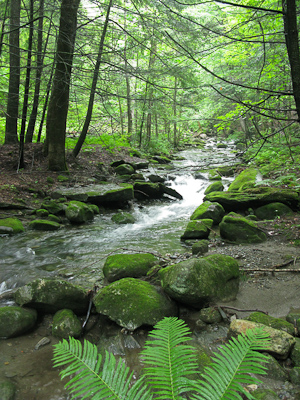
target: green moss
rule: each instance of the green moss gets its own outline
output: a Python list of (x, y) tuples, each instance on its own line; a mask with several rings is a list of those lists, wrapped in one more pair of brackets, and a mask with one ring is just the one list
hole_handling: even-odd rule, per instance
[(27, 309), (21, 307), (15, 306), (5, 306), (0, 308), (0, 338), (7, 338), (17, 336), (22, 334), (34, 327), (37, 319), (37, 314), (35, 310)]
[(15, 218), (7, 218), (3, 219), (0, 219), (0, 226), (3, 226), (8, 227), (13, 229), (13, 233), (20, 233), (24, 231), (24, 227), (21, 221)]
[(290, 334), (290, 335), (294, 335), (294, 326), (290, 323), (284, 320), (270, 316), (260, 312), (252, 312), (246, 319), (250, 321), (260, 323), (271, 327), (275, 329), (282, 330)]
[(37, 219), (30, 222), (28, 228), (32, 230), (47, 231), (52, 231), (57, 230), (60, 228), (60, 224), (56, 222), (50, 220), (38, 219)]
[(207, 187), (204, 193), (205, 195), (209, 193), (214, 192), (223, 191), (224, 189), (224, 187), (221, 181), (217, 181), (215, 182), (214, 182)]
[(52, 335), (59, 338), (64, 338), (68, 340), (69, 336), (77, 338), (81, 335), (82, 330), (81, 328), (81, 324), (79, 320), (72, 310), (68, 309), (63, 309), (54, 314), (53, 320), (52, 331)]
[(135, 217), (131, 214), (126, 212), (119, 212), (121, 213), (114, 214), (111, 219), (112, 219), (112, 221), (118, 224), (132, 224), (136, 222), (136, 221)]
[(228, 189), (228, 191), (240, 191), (245, 190), (248, 185), (248, 189), (250, 184), (251, 187), (255, 182), (259, 171), (255, 169), (251, 168), (250, 168), (241, 172), (230, 185)]
[(254, 222), (247, 219), (238, 214), (232, 212), (223, 218), (222, 222), (220, 224), (220, 233), (221, 237), (230, 241), (238, 243), (260, 243), (266, 240), (266, 236), (264, 232), (259, 229)]
[(214, 224), (219, 224), (221, 221), (225, 213), (224, 208), (218, 203), (214, 203), (207, 201), (205, 201), (195, 210), (190, 218), (191, 220), (208, 219), (212, 219)]
[(181, 237), (181, 240), (192, 239), (207, 239), (209, 235), (211, 227), (213, 226), (213, 220), (211, 219), (203, 219), (201, 220), (194, 220), (189, 222), (184, 233)]
[(222, 179), (220, 175), (216, 169), (211, 169), (213, 170), (209, 170), (208, 176), (209, 180), (220, 180)]

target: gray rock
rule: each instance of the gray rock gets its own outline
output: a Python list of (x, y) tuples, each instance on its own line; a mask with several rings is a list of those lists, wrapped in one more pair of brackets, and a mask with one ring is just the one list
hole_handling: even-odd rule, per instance
[(68, 220), (72, 223), (84, 223), (93, 219), (94, 215), (94, 213), (92, 209), (86, 204), (82, 202), (78, 201), (71, 201), (68, 205), (65, 211), (65, 214)]
[(130, 330), (133, 330), (143, 325), (148, 325), (153, 326), (160, 320), (166, 316), (177, 316), (177, 307), (162, 291), (154, 287), (148, 282), (132, 278), (123, 278), (99, 290), (93, 300), (98, 313), (106, 315), (117, 324)]
[(63, 280), (55, 279), (37, 279), (17, 289), (14, 296), (16, 303), (22, 306), (25, 305), (36, 309), (45, 313), (54, 313), (63, 308), (67, 308), (72, 310), (78, 314), (84, 314), (87, 310), (89, 301), (86, 292), (81, 288)]
[(0, 226), (0, 234), (13, 234), (13, 228), (11, 227), (4, 226)]
[(14, 383), (9, 380), (3, 379), (1, 379), (0, 382), (0, 399), (3, 400), (14, 400), (16, 391), (16, 387)]
[(5, 306), (0, 308), (0, 338), (8, 338), (18, 336), (23, 334), (34, 327), (37, 319), (37, 314), (36, 310), (29, 309), (16, 306)]
[(69, 338), (69, 336), (76, 338), (80, 337), (82, 331), (81, 324), (79, 320), (72, 310), (68, 309), (62, 309), (55, 313), (53, 318), (52, 331), (52, 335), (55, 337), (67, 339)]
[(275, 329), (265, 325), (245, 320), (236, 319), (231, 322), (230, 326), (229, 335), (235, 335), (243, 333), (245, 334), (247, 330), (252, 329), (259, 328), (263, 328), (263, 331), (268, 334), (270, 338), (270, 342), (265, 350), (267, 352), (271, 354), (275, 357), (279, 359), (286, 359), (290, 353), (294, 346), (296, 342), (295, 338), (289, 334), (281, 330)]
[(164, 290), (170, 297), (183, 304), (189, 305), (200, 309), (209, 303), (219, 301), (228, 301), (234, 299), (238, 293), (239, 283), (239, 268), (238, 263), (233, 257), (218, 254), (214, 254), (209, 256), (198, 258), (192, 258), (167, 267), (160, 270), (158, 274), (161, 280), (161, 284)]

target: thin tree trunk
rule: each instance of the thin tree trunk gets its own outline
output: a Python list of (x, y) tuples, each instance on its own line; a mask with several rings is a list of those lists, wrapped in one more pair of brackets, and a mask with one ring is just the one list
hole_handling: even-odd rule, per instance
[(96, 88), (103, 51), (104, 43), (105, 38), (109, 20), (109, 16), (113, 1), (114, 0), (110, 0), (109, 3), (106, 14), (106, 17), (100, 41), (98, 53), (97, 60), (95, 65), (93, 78), (89, 101), (88, 108), (83, 128), (80, 135), (72, 154), (75, 158), (77, 156), (83, 144), (86, 137), (92, 116), (94, 101)]
[(299, 43), (299, 39), (297, 23), (296, 0), (282, 0), (282, 9), (284, 13), (283, 20), (284, 18), (284, 28), (285, 38), (288, 56), (291, 70), (291, 74), (294, 100), (295, 100), (298, 122), (300, 122), (300, 60)]
[(22, 114), (21, 130), (20, 134), (19, 157), (19, 168), (25, 168), (24, 157), (24, 143), (25, 133), (26, 121), (28, 106), (29, 90), (30, 82), (31, 66), (32, 54), (33, 32), (34, 24), (33, 20), (34, 8), (33, 6), (34, 0), (30, 0), (30, 23), (29, 27), (28, 48), (27, 63), (26, 72), (26, 76), (24, 92), (24, 96)]
[[(36, 122), (38, 108), (41, 79), (42, 72), (43, 66), (42, 47), (43, 35), (43, 24), (44, 18), (43, 19), (44, 10), (44, 0), (40, 0), (39, 7), (39, 20), (38, 29), (37, 52), (37, 65), (35, 81), (35, 89), (32, 109), (27, 129), (25, 143), (31, 143), (33, 138), (34, 130)], [(48, 38), (50, 33), (48, 32)], [(46, 43), (49, 40), (47, 39)], [(46, 51), (46, 46), (45, 49)]]
[(173, 142), (175, 149), (177, 145), (177, 120), (176, 122), (177, 114), (177, 77), (175, 77), (174, 88), (173, 108), (173, 115), (174, 119), (173, 128)]
[(4, 15), (3, 17), (1, 30), (0, 45), (0, 58), (2, 53), (2, 48), (4, 35), (4, 31), (6, 19), (8, 6), (9, 2), (9, 0), (6, 0)]
[(18, 142), (17, 125), (18, 120), (19, 100), (20, 71), (20, 55), (19, 38), (20, 16), (20, 0), (11, 0), (10, 7), (10, 27), (9, 44), (10, 64), (9, 87), (7, 106), (5, 140), (5, 144), (14, 144)]
[[(149, 111), (147, 115), (146, 138), (148, 143), (150, 142), (151, 138), (152, 117), (153, 97), (153, 88), (152, 83), (149, 89), (149, 93), (148, 97), (149, 105)], [(156, 43), (154, 38), (152, 36), (151, 40), (151, 44), (149, 62), (148, 70), (150, 75), (147, 81), (147, 83), (152, 81), (154, 77), (153, 68), (155, 63), (156, 53)]]
[(124, 134), (124, 121), (122, 108), (121, 99), (119, 95), (118, 96), (119, 109), (120, 117), (121, 133), (123, 137)]
[[(55, 65), (55, 59), (52, 65), (50, 76), (48, 82), (46, 91), (46, 95), (44, 105), (41, 119), (40, 123), (39, 128), (37, 139), (37, 143), (39, 143), (41, 139), (41, 137), (43, 126), (45, 119), (46, 112), (48, 104), (50, 92), (51, 88)], [(48, 153), (48, 147), (45, 143), (44, 150), (45, 155), (49, 154)]]
[(73, 58), (77, 21), (77, 11), (79, 6), (80, 0), (62, 0), (59, 32), (57, 44), (56, 57), (56, 66), (51, 94), (48, 109), (46, 130), (48, 151), (48, 169), (54, 171), (62, 171), (67, 170), (65, 155), (65, 142), (66, 126), (69, 103), (69, 98), (70, 84)]

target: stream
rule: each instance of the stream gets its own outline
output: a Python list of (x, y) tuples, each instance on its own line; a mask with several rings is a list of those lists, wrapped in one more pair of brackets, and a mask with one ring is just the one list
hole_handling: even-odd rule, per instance
[[(183, 196), (183, 200), (161, 200), (148, 203), (133, 204), (131, 212), (136, 218), (137, 222), (133, 224), (118, 225), (111, 221), (112, 211), (103, 213), (94, 217), (93, 223), (77, 226), (67, 225), (58, 231), (52, 232), (29, 231), (15, 236), (0, 236), (0, 294), (6, 291), (23, 285), (34, 279), (44, 277), (59, 277), (83, 284), (88, 288), (92, 287), (95, 282), (101, 280), (101, 268), (108, 254), (129, 251), (151, 251), (161, 255), (179, 253), (183, 253), (187, 250), (180, 238), (191, 214), (202, 202), (205, 190), (211, 182), (207, 178), (207, 174), (203, 173), (203, 179), (195, 179), (192, 172), (198, 169), (209, 169), (222, 165), (232, 165), (238, 162), (235, 154), (231, 152), (234, 146), (230, 143), (226, 149), (217, 149), (215, 141), (208, 141), (204, 149), (189, 149), (179, 153), (183, 160), (174, 161), (174, 170), (166, 170), (152, 169), (151, 173), (167, 175), (169, 180), (165, 183)], [(225, 178), (223, 182), (225, 188), (232, 178)]]

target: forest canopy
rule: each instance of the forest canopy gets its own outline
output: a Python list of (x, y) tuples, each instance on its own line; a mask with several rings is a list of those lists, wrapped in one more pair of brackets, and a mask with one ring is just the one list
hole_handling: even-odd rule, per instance
[(0, 4), (1, 26), (0, 50), (2, 71), (0, 81), (1, 114), (0, 123), (4, 144), (20, 144), (20, 168), (24, 167), (24, 143), (44, 141), (44, 150), (48, 157), (50, 170), (65, 170), (66, 136), (72, 136), (74, 141), (73, 156), (77, 156), (83, 146), (96, 137), (107, 149), (122, 145), (162, 151), (176, 148), (191, 137), (203, 134), (228, 136), (239, 134), (247, 145), (254, 141), (262, 146), (274, 136), (281, 137), (288, 148), (293, 147), (299, 137), (300, 103), (300, 63), (298, 30), (299, 22), (299, 7), (294, 0), (257, 0), (229, 1), (161, 0), (157, 1), (89, 0), (1, 0)]

